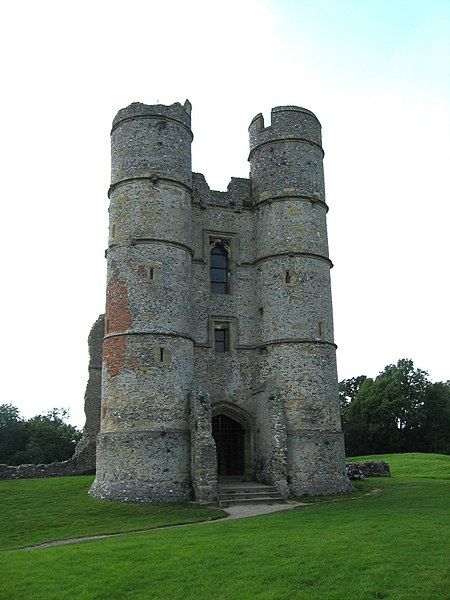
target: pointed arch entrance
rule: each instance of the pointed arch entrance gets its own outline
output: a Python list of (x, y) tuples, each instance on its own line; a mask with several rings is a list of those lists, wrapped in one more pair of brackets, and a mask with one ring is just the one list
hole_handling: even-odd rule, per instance
[(218, 476), (241, 476), (246, 479), (251, 479), (253, 470), (252, 465), (252, 434), (253, 430), (250, 416), (238, 406), (226, 403), (219, 403), (212, 406), (212, 434), (216, 444)]
[(218, 476), (236, 476), (245, 474), (245, 430), (240, 423), (224, 414), (218, 414), (212, 418), (212, 432), (216, 445), (218, 472)]

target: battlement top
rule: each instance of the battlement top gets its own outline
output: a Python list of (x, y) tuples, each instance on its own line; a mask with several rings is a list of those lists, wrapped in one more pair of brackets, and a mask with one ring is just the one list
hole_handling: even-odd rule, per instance
[(272, 108), (271, 113), (271, 123), (265, 127), (263, 114), (259, 113), (253, 118), (249, 127), (250, 141), (250, 148), (251, 152), (259, 146), (271, 141), (287, 139), (301, 139), (308, 140), (316, 144), (321, 145), (321, 125), (317, 117), (312, 111), (298, 106), (287, 105)]
[(113, 120), (112, 131), (114, 131), (122, 122), (138, 118), (154, 118), (161, 117), (179, 122), (190, 130), (191, 122), (191, 111), (192, 107), (190, 101), (186, 100), (183, 105), (178, 102), (171, 105), (155, 104), (157, 105), (149, 105), (138, 102), (133, 102), (128, 106), (119, 110)]
[[(279, 106), (271, 108), (271, 125), (266, 126), (269, 127), (274, 124), (274, 114), (276, 118), (276, 113), (303, 113), (309, 115), (313, 117), (318, 121), (317, 116), (311, 111), (305, 108), (297, 106), (291, 105), (284, 106)], [(249, 129), (251, 128), (254, 122), (258, 122), (258, 125), (262, 128), (264, 128), (264, 118), (261, 112), (252, 119)]]

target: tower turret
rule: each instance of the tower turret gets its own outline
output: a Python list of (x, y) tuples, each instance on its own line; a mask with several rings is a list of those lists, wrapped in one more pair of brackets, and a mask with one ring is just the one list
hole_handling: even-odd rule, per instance
[(265, 127), (262, 115), (256, 115), (250, 126), (250, 156), (252, 192), (255, 213), (256, 259), (262, 315), (261, 345), (262, 349), (260, 376), (262, 382), (270, 382), (271, 389), (277, 389), (283, 403), (287, 432), (287, 478), (292, 494), (315, 493), (331, 493), (350, 489), (344, 473), (344, 448), (340, 422), (330, 280), (331, 262), (328, 255), (326, 220), (327, 206), (325, 202), (320, 124), (313, 112), (294, 106), (272, 108), (271, 126)]
[(134, 103), (119, 111), (114, 120), (111, 134), (112, 152), (112, 170), (110, 195), (110, 216), (105, 333), (103, 349), (102, 398), (102, 417), (97, 449), (97, 477), (90, 491), (95, 496), (117, 500), (152, 501), (163, 499), (186, 500), (190, 493), (188, 411), (187, 400), (191, 385), (193, 366), (193, 344), (190, 320), (191, 242), (191, 152), (190, 105), (187, 100), (183, 107), (179, 102), (169, 106)]

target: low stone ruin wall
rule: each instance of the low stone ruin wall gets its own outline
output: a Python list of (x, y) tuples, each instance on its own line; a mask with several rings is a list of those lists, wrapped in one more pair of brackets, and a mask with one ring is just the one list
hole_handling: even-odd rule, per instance
[(359, 469), (365, 477), (390, 477), (391, 475), (390, 468), (388, 463), (384, 461), (367, 461), (365, 462), (354, 462), (346, 463), (346, 466)]
[(91, 474), (95, 474), (95, 439), (90, 441), (84, 436), (77, 445), (74, 455), (66, 461), (35, 465), (33, 464), (24, 464), (15, 466), (0, 464), (0, 480), (52, 477)]
[(8, 465), (0, 465), (0, 479), (31, 479), (37, 477), (63, 477), (66, 475), (90, 475), (95, 473), (95, 446), (86, 442), (82, 445), (83, 440), (80, 440), (73, 456), (67, 460), (60, 462), (51, 463), (48, 465), (20, 465), (16, 466)]
[(91, 330), (88, 339), (90, 360), (89, 364), (89, 378), (86, 389), (85, 398), (85, 408), (86, 421), (83, 431), (83, 436), (77, 445), (73, 456), (65, 461), (39, 465), (25, 464), (15, 466), (0, 464), (0, 480), (67, 476), (74, 475), (95, 474), (96, 462), (96, 439), (100, 426), (101, 388), (101, 371), (102, 343), (104, 332), (104, 314), (98, 317)]

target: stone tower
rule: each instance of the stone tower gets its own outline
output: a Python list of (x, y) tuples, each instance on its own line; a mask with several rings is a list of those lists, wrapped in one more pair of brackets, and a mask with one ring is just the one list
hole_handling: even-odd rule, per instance
[(344, 447), (340, 425), (332, 314), (323, 173), (320, 123), (311, 111), (291, 106), (273, 108), (271, 125), (266, 128), (260, 114), (250, 124), (250, 179), (232, 178), (226, 192), (211, 191), (203, 175), (191, 172), (190, 103), (167, 106), (135, 103), (117, 113), (112, 130), (112, 168), (107, 297), (103, 353), (101, 429), (97, 443), (97, 477), (90, 491), (95, 496), (124, 501), (215, 500), (218, 477), (234, 476), (275, 485), (284, 496), (346, 492), (351, 489), (344, 474)]
[(272, 109), (270, 126), (265, 129), (262, 115), (255, 116), (250, 126), (250, 155), (252, 194), (255, 217), (256, 251), (255, 259), (262, 314), (261, 341), (264, 352), (259, 375), (262, 382), (271, 381), (282, 396), (287, 432), (286, 472), (291, 491), (295, 495), (306, 493), (327, 493), (343, 480), (336, 458), (342, 462), (343, 452), (339, 407), (337, 400), (338, 390), (332, 311), (330, 276), (331, 262), (328, 255), (326, 215), (328, 209), (325, 200), (320, 123), (312, 112), (295, 106), (284, 106)]
[(110, 195), (110, 235), (107, 256), (107, 294), (103, 356), (102, 417), (97, 450), (97, 477), (92, 490), (92, 494), (123, 500), (149, 501), (170, 498), (183, 501), (190, 497), (188, 399), (193, 377), (193, 342), (190, 322), (191, 268), (191, 152), (190, 105), (147, 106), (136, 103), (118, 112), (112, 130), (112, 169)]

